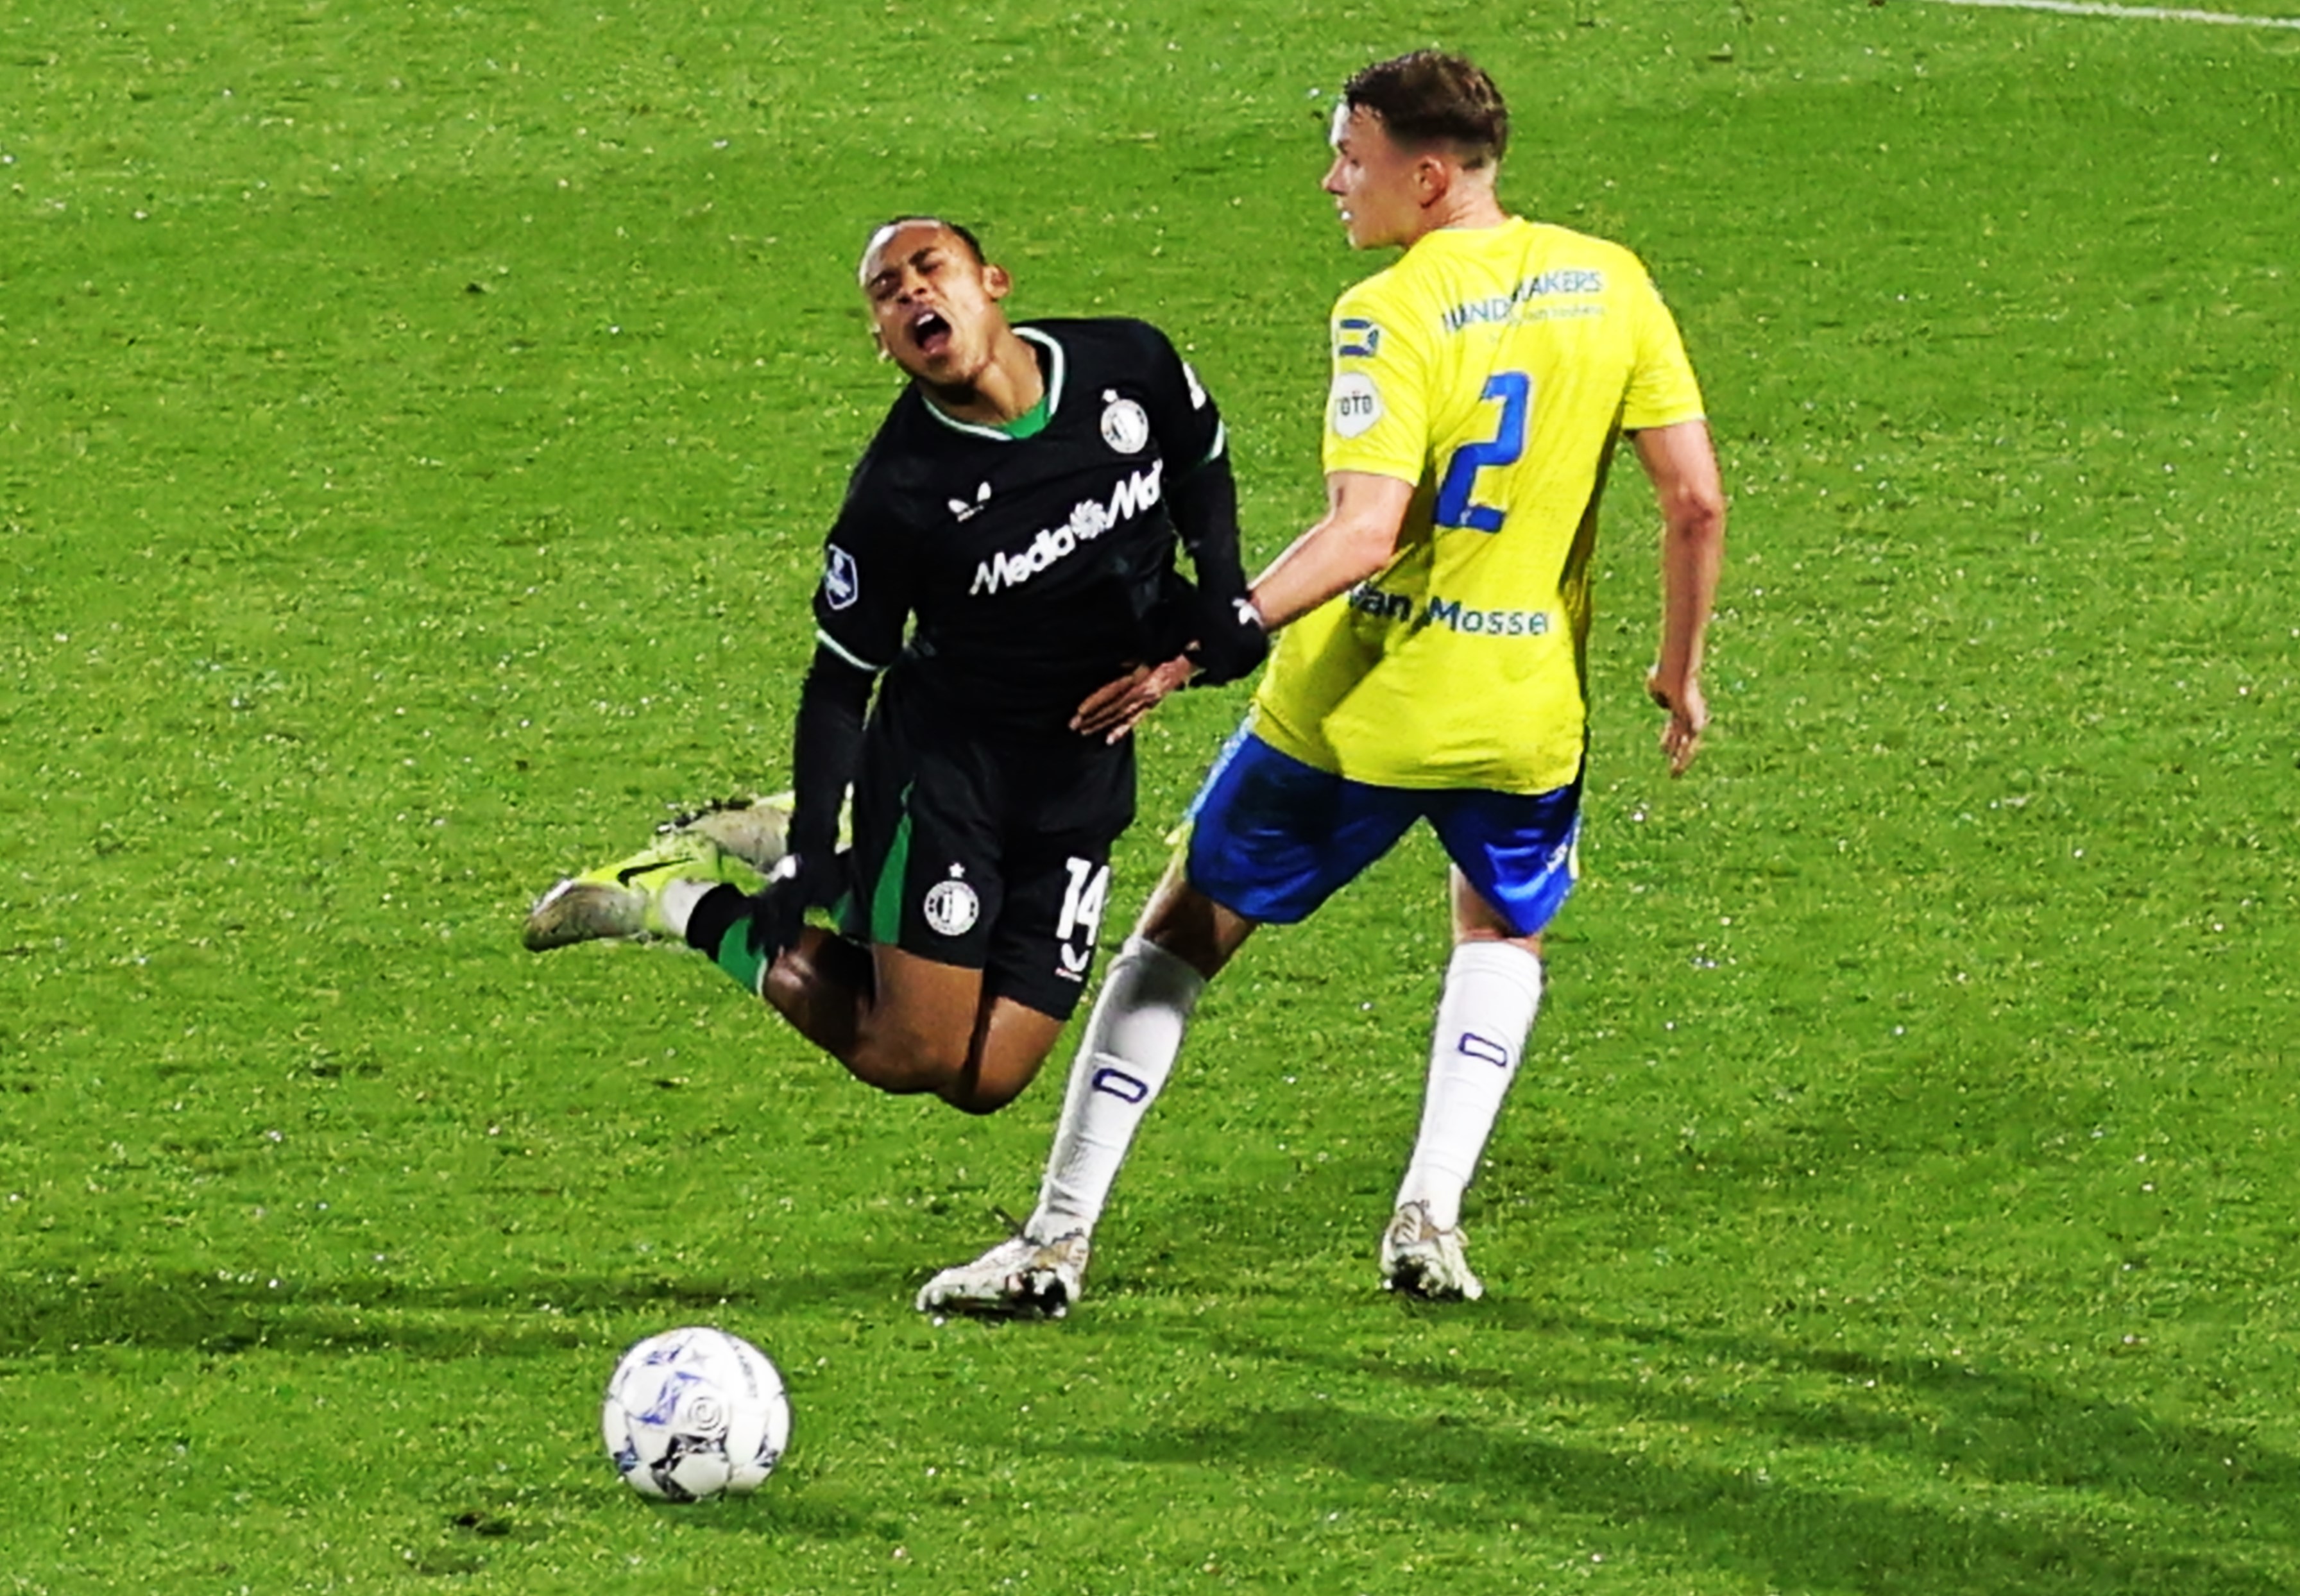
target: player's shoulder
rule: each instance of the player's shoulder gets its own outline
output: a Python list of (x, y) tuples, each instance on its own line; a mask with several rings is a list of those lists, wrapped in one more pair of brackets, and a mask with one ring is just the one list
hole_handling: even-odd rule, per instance
[(1413, 296), (1417, 274), (1407, 270), (1412, 256), (1408, 255), (1346, 287), (1336, 297), (1331, 316), (1338, 320), (1349, 313), (1382, 310)]
[(1629, 245), (1607, 237), (1553, 222), (1523, 220), (1527, 238), (1539, 250), (1594, 259), (1636, 260), (1636, 254)]
[(926, 417), (925, 402), (914, 384), (906, 384), (890, 404), (885, 416), (858, 458), (850, 478), (850, 488), (883, 475), (889, 461), (903, 458), (915, 451)]
[(1331, 318), (1339, 332), (1365, 320), (1393, 331), (1437, 328), (1466, 295), (1492, 293), (1489, 284), (1504, 284), (1526, 274), (1544, 244), (1538, 225), (1512, 216), (1501, 227), (1441, 230), (1426, 236), (1389, 264), (1346, 287), (1337, 298)]
[(1612, 239), (1547, 222), (1529, 222), (1531, 254), (1548, 270), (1593, 271), (1601, 275), (1604, 287), (1638, 287), (1650, 283), (1650, 270), (1640, 255), (1629, 245)]
[(849, 474), (842, 503), (842, 512), (867, 509), (875, 520), (896, 518), (929, 469), (945, 428), (938, 427), (927, 412), (926, 403), (914, 386), (906, 386), (893, 402), (876, 433), (862, 451)]
[(1168, 335), (1150, 322), (1133, 318), (1110, 317), (1036, 320), (1020, 326), (1054, 341), (1062, 352), (1061, 369), (1065, 390), (1097, 394), (1110, 389), (1130, 394), (1159, 411), (1187, 401), (1192, 411), (1206, 408), (1206, 392)]
[(1645, 304), (1654, 302), (1654, 286), (1647, 264), (1632, 247), (1619, 241), (1552, 222), (1513, 217), (1509, 229), (1496, 229), (1486, 264), (1496, 282), (1511, 282), (1511, 298), (1559, 295)]

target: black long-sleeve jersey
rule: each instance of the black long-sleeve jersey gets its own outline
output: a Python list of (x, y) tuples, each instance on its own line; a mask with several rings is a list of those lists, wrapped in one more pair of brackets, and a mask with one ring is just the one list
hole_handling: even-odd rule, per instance
[(1245, 589), (1238, 564), (1235, 500), (1219, 411), (1162, 332), (1138, 320), (1041, 320), (1015, 328), (1038, 350), (1046, 385), (1044, 428), (1027, 436), (944, 416), (912, 386), (899, 397), (858, 464), (828, 542), (814, 610), (822, 645), (862, 670), (895, 672), (884, 686), (913, 708), (976, 732), (1062, 734), (1081, 700), (1133, 663), (1170, 657), (1193, 636), (1186, 614), (1191, 590), (1176, 570), (1177, 495), (1189, 507), (1180, 518), (1199, 581), (1212, 592)]

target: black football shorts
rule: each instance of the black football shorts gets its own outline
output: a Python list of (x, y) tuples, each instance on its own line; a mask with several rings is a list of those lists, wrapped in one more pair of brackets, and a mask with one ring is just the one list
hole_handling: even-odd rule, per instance
[(1052, 742), (981, 740), (957, 734), (903, 735), (894, 717), (871, 717), (854, 786), (851, 890), (841, 927), (851, 936), (942, 963), (983, 971), (985, 996), (1004, 996), (1059, 1019), (1071, 1014), (1089, 977), (1109, 889), (1111, 845), (1134, 818), (1135, 769), (1130, 741), (1112, 747), (1085, 737)]

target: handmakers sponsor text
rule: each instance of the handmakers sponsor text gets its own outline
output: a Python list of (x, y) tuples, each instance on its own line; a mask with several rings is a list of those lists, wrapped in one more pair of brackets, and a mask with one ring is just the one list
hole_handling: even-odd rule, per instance
[(1441, 320), (1446, 333), (1458, 333), (1472, 324), (1504, 324), (1521, 320), (1539, 320), (1547, 312), (1528, 313), (1532, 302), (1547, 297), (1601, 295), (1605, 290), (1605, 276), (1601, 270), (1560, 268), (1521, 280), (1510, 294), (1462, 303), (1444, 312)]

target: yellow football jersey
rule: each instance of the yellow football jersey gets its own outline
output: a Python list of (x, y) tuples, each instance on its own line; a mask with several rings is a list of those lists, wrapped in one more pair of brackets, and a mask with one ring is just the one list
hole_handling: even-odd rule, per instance
[(1618, 245), (1514, 218), (1495, 229), (1440, 230), (1421, 238), (1393, 266), (1345, 292), (1332, 312), (1333, 373), (1325, 420), (1323, 467), (1388, 476), (1417, 485), (1396, 556), (1381, 573), (1284, 629), (1256, 699), (1255, 732), (1289, 755), (1355, 780), (1388, 786), (1545, 793), (1572, 782), (1583, 761), (1590, 566), (1598, 501), (1620, 433), (1702, 419), (1702, 399), (1676, 327), (1638, 257)]

